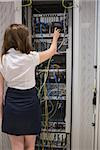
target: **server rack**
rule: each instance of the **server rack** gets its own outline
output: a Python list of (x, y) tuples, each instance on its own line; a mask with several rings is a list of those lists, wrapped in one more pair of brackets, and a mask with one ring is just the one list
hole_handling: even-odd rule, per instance
[[(24, 7), (23, 10), (23, 23), (27, 25), (29, 29), (32, 34), (32, 43), (35, 50), (39, 52), (45, 50), (49, 48), (52, 41), (53, 32), (55, 27), (57, 26), (61, 28), (61, 35), (58, 42), (58, 48), (57, 52), (59, 52), (47, 61), (37, 66), (36, 71), (36, 76), (38, 96), (40, 100), (41, 106), (42, 115), (41, 118), (41, 127), (42, 125), (41, 134), (37, 137), (36, 144), (36, 149), (47, 150), (63, 150), (65, 149), (70, 150), (71, 148), (71, 107), (72, 101), (71, 96), (72, 88), (71, 90), (72, 80), (72, 26), (72, 7), (69, 6), (73, 5), (72, 1), (67, 1), (66, 0), (65, 5), (69, 7), (70, 9), (65, 9), (62, 5), (61, 1), (41, 1), (37, 0), (32, 2), (32, 6), (30, 7)], [(23, 5), (26, 2), (24, 1)]]

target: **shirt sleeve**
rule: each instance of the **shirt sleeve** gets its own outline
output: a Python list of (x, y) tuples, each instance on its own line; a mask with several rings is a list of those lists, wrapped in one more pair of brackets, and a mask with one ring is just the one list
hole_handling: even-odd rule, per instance
[(32, 52), (31, 52), (34, 65), (36, 66), (40, 64), (40, 57), (38, 52), (34, 51)]

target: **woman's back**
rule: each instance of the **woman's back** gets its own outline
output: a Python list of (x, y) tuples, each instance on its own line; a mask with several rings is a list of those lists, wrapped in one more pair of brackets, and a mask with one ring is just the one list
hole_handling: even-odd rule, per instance
[(10, 87), (20, 89), (26, 89), (31, 88), (35, 86), (35, 68), (39, 63), (40, 59), (39, 61), (39, 54), (37, 52), (33, 51), (30, 52), (30, 54), (24, 54), (19, 51), (14, 49), (15, 48), (11, 48), (8, 52), (8, 54), (4, 55), (2, 59), (2, 66), (1, 70), (4, 77), (7, 83), (7, 86)]

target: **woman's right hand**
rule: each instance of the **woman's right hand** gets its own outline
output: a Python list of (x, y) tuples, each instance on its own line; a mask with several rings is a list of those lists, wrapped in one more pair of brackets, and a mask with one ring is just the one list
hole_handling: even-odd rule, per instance
[(53, 39), (59, 40), (58, 39), (60, 36), (60, 31), (62, 30), (58, 29), (56, 28), (58, 27), (55, 27), (53, 35)]

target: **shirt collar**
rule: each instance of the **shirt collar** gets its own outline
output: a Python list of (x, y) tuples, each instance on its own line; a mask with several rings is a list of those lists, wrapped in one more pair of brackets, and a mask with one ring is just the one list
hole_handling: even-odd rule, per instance
[(20, 53), (20, 51), (18, 50), (13, 49), (15, 48), (10, 48), (8, 52), (11, 53), (9, 52), (14, 53)]

